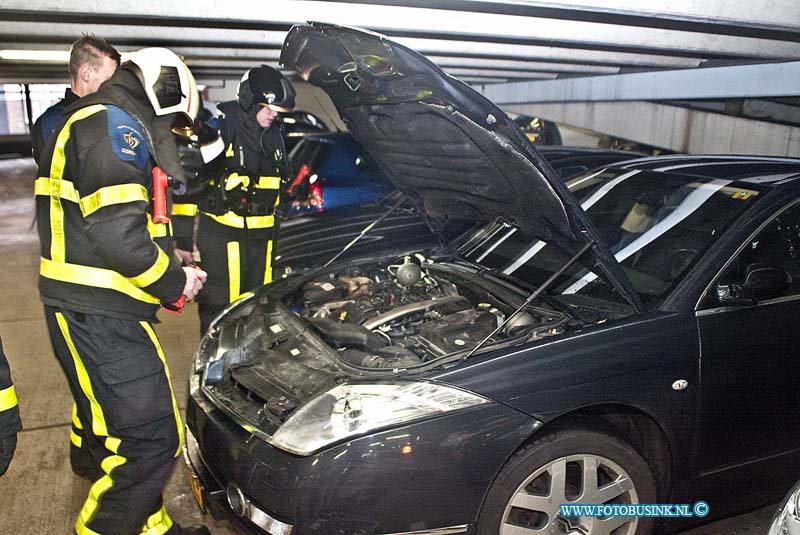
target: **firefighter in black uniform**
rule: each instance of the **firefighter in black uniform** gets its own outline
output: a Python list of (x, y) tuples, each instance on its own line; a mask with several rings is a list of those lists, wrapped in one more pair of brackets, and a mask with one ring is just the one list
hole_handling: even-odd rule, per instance
[(21, 422), (15, 389), (11, 381), (10, 370), (6, 357), (3, 351), (2, 341), (0, 341), (0, 477), (5, 473), (13, 456), (17, 441), (17, 434), (21, 429)]
[(171, 128), (177, 117), (191, 121), (197, 112), (196, 85), (186, 65), (170, 50), (154, 48), (136, 51), (96, 93), (80, 99), (64, 110), (68, 120), (43, 149), (35, 188), (41, 255), (39, 287), (53, 349), (66, 376), (85, 430), (93, 435), (93, 457), (101, 460), (102, 477), (94, 482), (75, 526), (79, 535), (208, 534), (206, 527), (182, 528), (173, 522), (164, 508), (161, 493), (183, 445), (183, 428), (172, 388), (165, 356), (152, 325), (160, 305), (179, 309), (183, 299), (192, 299), (202, 286), (206, 274), (196, 268), (180, 268), (170, 253), (170, 225), (157, 218), (162, 190), (156, 189), (154, 164), (176, 178), (181, 172)]
[[(54, 131), (59, 130), (67, 118), (63, 115), (64, 109), (82, 97), (96, 92), (100, 85), (112, 76), (120, 62), (120, 53), (104, 39), (90, 35), (84, 35), (72, 44), (69, 63), (70, 87), (65, 90), (64, 98), (46, 110), (36, 121), (31, 130), (31, 140), (34, 159), (38, 165), (42, 150)], [(77, 408), (73, 405), (71, 422), (70, 443), (70, 464), (74, 473), (92, 481), (102, 476), (102, 472), (98, 469), (99, 463), (92, 459), (89, 443), (92, 439), (91, 434), (85, 434), (83, 424), (78, 417)]]
[(31, 137), (34, 159), (38, 163), (42, 149), (54, 131), (59, 128), (65, 119), (63, 115), (64, 109), (79, 98), (95, 92), (104, 81), (110, 78), (120, 63), (120, 53), (104, 39), (93, 35), (84, 35), (72, 44), (69, 63), (70, 87), (66, 89), (63, 98), (40, 115), (31, 129)]
[[(275, 211), (279, 203), (282, 179), (289, 178), (284, 145), (282, 122), (277, 119), (278, 113), (292, 111), (295, 103), (295, 91), (291, 84), (278, 70), (263, 65), (246, 71), (239, 85), (237, 100), (220, 104), (217, 108), (225, 114), (220, 120), (220, 139), (217, 145), (225, 161), (224, 173), (214, 186), (214, 194), (201, 212), (197, 234), (197, 246), (202, 267), (208, 272), (208, 280), (198, 298), (201, 327), (201, 333), (205, 333), (214, 317), (230, 303), (249, 291), (272, 280), (273, 239), (277, 230)], [(192, 257), (191, 233), (193, 217), (198, 213), (198, 204), (175, 202), (173, 213), (179, 253), (188, 263)]]

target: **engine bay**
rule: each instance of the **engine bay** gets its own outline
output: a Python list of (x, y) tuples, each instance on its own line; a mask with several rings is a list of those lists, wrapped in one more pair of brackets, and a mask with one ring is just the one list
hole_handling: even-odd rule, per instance
[[(437, 264), (420, 256), (407, 256), (389, 264), (373, 264), (350, 266), (315, 277), (286, 297), (284, 303), (292, 313), (304, 319), (319, 336), (336, 350), (340, 358), (349, 365), (364, 368), (396, 369), (417, 366), (444, 356), (466, 354), (489, 336), (510, 317), (518, 304), (502, 299), (494, 283), (480, 284), (449, 264)], [(506, 341), (531, 340), (560, 332), (568, 318), (563, 312), (530, 305), (506, 323), (501, 330), (487, 340), (488, 344)]]

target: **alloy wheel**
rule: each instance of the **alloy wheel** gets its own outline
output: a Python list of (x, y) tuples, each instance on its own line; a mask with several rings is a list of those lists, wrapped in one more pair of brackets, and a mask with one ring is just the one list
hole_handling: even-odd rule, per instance
[(581, 454), (559, 458), (534, 471), (515, 491), (505, 509), (499, 531), (500, 535), (634, 535), (639, 519), (626, 517), (563, 517), (560, 510), (560, 504), (619, 504), (638, 503), (638, 496), (632, 479), (621, 467), (609, 459), (596, 455)]

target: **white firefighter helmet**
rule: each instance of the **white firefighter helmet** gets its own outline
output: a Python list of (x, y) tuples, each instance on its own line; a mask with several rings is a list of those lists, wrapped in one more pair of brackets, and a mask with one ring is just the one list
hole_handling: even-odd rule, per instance
[(183, 113), (192, 122), (196, 119), (199, 108), (199, 96), (196, 82), (190, 70), (177, 54), (167, 48), (151, 47), (128, 53), (122, 56), (122, 62), (129, 62), (136, 67), (135, 71), (157, 116), (168, 115), (174, 113)]

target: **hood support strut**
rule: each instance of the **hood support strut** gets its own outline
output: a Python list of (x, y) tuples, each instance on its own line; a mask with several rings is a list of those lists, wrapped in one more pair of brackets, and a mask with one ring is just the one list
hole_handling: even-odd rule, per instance
[(469, 358), (473, 355), (492, 338), (498, 333), (504, 329), (506, 325), (537, 298), (559, 277), (587, 251), (594, 245), (594, 241), (589, 241), (574, 254), (570, 259), (531, 294), (527, 297), (523, 303), (510, 315), (493, 331), (477, 344), (463, 359), (465, 360)]
[(369, 232), (386, 219), (390, 215), (398, 209), (407, 199), (405, 195), (401, 195), (399, 199), (395, 204), (391, 206), (389, 210), (384, 213), (379, 217), (369, 224), (361, 231), (359, 235), (354, 238), (329, 260), (325, 263), (323, 267), (328, 267), (342, 255), (351, 248)]

